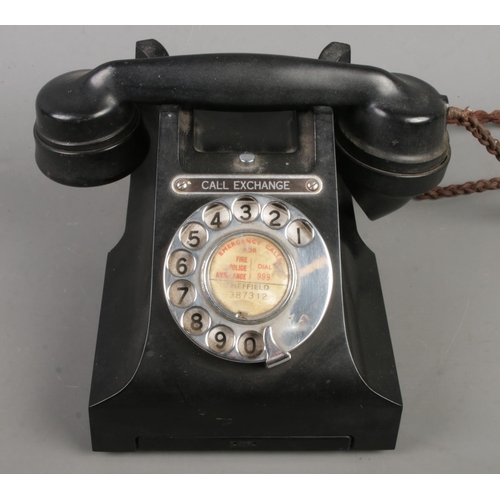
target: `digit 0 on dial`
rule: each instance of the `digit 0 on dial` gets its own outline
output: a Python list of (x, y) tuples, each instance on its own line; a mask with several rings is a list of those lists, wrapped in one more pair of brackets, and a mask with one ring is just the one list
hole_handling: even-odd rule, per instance
[(292, 205), (270, 197), (252, 193), (228, 196), (210, 202), (196, 210), (180, 227), (167, 250), (164, 269), (164, 288), (168, 306), (173, 317), (182, 331), (190, 340), (209, 353), (220, 358), (243, 363), (266, 362), (268, 367), (290, 358), (289, 352), (306, 340), (314, 331), (324, 314), (330, 298), (333, 282), (332, 268), (326, 244), (309, 219)]
[(238, 348), (242, 356), (251, 359), (256, 358), (261, 355), (264, 349), (264, 344), (263, 337), (257, 332), (253, 331), (249, 331), (244, 333), (240, 336), (238, 344)]

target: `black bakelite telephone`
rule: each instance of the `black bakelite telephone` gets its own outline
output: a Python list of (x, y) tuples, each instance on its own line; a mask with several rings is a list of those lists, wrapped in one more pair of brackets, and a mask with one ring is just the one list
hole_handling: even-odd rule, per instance
[(98, 186), (132, 175), (125, 234), (108, 256), (90, 400), (90, 423), (94, 451), (255, 449), (260, 450), (345, 450), (394, 449), (403, 408), (375, 258), (357, 234), (351, 194), (371, 219), (381, 218), (441, 181), (451, 156), (446, 126), (447, 100), (428, 84), (411, 76), (390, 73), (376, 68), (350, 64), (350, 46), (336, 42), (326, 47), (318, 60), (269, 55), (227, 54), (171, 57), (155, 39), (137, 42), (135, 60), (109, 62), (91, 71), (75, 71), (51, 80), (37, 95), (36, 162), (50, 179), (70, 186)]

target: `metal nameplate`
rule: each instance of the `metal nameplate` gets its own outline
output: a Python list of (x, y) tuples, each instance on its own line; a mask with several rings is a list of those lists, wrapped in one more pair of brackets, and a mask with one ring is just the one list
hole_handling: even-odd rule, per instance
[(250, 176), (238, 175), (186, 175), (174, 178), (172, 182), (172, 188), (175, 193), (180, 194), (223, 194), (246, 193), (281, 194), (281, 193), (303, 195), (314, 195), (322, 192), (323, 184), (320, 178), (316, 176), (300, 175), (254, 175)]

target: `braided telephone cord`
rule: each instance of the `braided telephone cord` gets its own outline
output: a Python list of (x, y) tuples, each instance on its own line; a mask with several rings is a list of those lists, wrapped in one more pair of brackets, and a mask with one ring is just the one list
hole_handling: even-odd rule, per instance
[[(498, 161), (500, 161), (500, 144), (498, 140), (493, 138), (488, 130), (481, 123), (494, 123), (500, 125), (500, 110), (496, 110), (491, 113), (480, 110), (474, 112), (470, 108), (462, 109), (455, 107), (448, 108), (448, 124), (455, 124), (466, 127), (481, 144), (485, 146), (488, 152), (495, 156)], [(416, 197), (421, 200), (430, 199), (436, 199), (464, 194), (468, 194), (490, 190), (500, 189), (500, 177), (496, 177), (489, 180), (480, 180), (476, 182), (468, 182), (458, 185), (455, 184), (443, 187), (439, 186)]]

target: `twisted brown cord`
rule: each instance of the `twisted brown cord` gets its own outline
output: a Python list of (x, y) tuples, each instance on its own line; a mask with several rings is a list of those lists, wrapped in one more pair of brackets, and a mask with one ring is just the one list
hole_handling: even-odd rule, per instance
[[(463, 126), (473, 134), (481, 144), (485, 146), (488, 152), (495, 156), (498, 161), (500, 161), (500, 145), (499, 141), (493, 138), (488, 130), (480, 124), (485, 123), (491, 123), (500, 124), (500, 110), (496, 110), (491, 113), (480, 110), (474, 112), (470, 108), (462, 109), (455, 107), (448, 108), (448, 124), (455, 124)], [(451, 185), (443, 187), (439, 186), (416, 197), (418, 200), (432, 199), (436, 199), (464, 194), (468, 194), (490, 190), (500, 189), (500, 178), (497, 177), (489, 180), (480, 180), (476, 182), (469, 182), (459, 185)]]
[(450, 107), (448, 110), (448, 123), (455, 123), (459, 125), (464, 126), (477, 138), (479, 142), (485, 146), (489, 153), (493, 154), (500, 162), (500, 145), (499, 141), (493, 138), (488, 130), (481, 125), (481, 123), (492, 122), (497, 123), (497, 121), (500, 116), (500, 111), (497, 110), (490, 114), (480, 110), (479, 116), (469, 108), (462, 110), (460, 108)]
[(448, 186), (443, 187), (439, 186), (421, 195), (417, 196), (417, 199), (423, 200), (428, 199), (438, 199), (444, 197), (450, 197), (465, 194), (470, 194), (478, 192), (483, 192), (489, 190), (495, 190), (500, 188), (500, 176), (489, 180), (480, 180), (476, 182), (468, 182), (458, 185), (453, 184)]
[[(462, 125), (464, 123), (461, 123), (466, 117), (471, 115), (481, 123), (494, 123), (500, 126), (500, 110), (496, 110), (491, 113), (488, 113), (483, 110), (472, 111), (468, 106), (465, 110), (455, 107), (449, 107), (448, 111), (448, 115), (447, 124), (458, 124)], [(461, 118), (459, 123), (459, 117), (464, 117)]]

